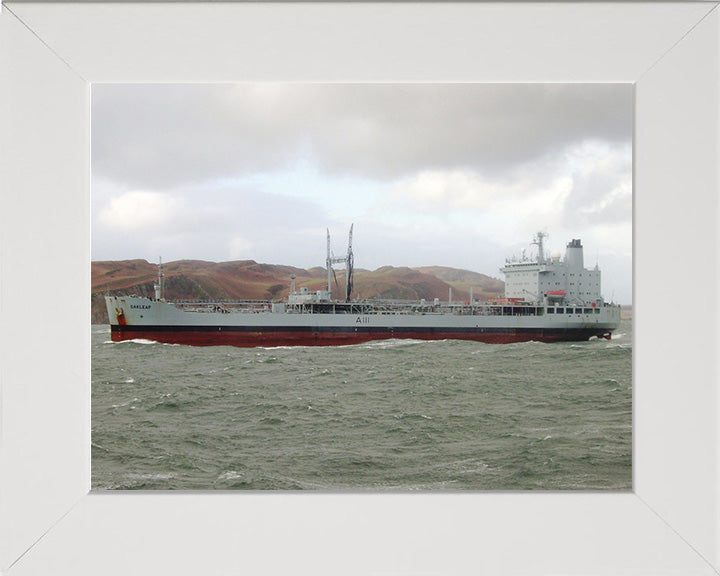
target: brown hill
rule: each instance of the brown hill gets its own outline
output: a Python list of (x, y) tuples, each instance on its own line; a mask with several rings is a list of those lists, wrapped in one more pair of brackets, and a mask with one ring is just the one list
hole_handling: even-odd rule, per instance
[(428, 267), (420, 267), (414, 269), (420, 272), (431, 275), (445, 282), (449, 285), (453, 287), (453, 299), (468, 299), (472, 287), (473, 298), (483, 300), (503, 294), (505, 288), (502, 280), (472, 271), (440, 266), (430, 266)]
[[(290, 292), (290, 275), (295, 275), (296, 288), (307, 287), (311, 290), (323, 289), (327, 281), (326, 269), (318, 267), (307, 270), (289, 266), (262, 264), (249, 260), (217, 263), (193, 260), (182, 260), (164, 264), (164, 296), (169, 300), (242, 300), (246, 299), (269, 300), (284, 300)], [(453, 287), (453, 300), (467, 300), (472, 285), (474, 297), (480, 299), (501, 295), (504, 289), (504, 282), (478, 273), (442, 267), (411, 268), (386, 266), (373, 271), (355, 269), (353, 294), (354, 298), (441, 299), (448, 299), (448, 288)], [(107, 323), (103, 294), (135, 294), (152, 298), (154, 294), (153, 286), (157, 279), (157, 265), (141, 260), (92, 262), (92, 323)], [(344, 272), (337, 270), (338, 287), (333, 281), (333, 297), (341, 298), (344, 292)]]

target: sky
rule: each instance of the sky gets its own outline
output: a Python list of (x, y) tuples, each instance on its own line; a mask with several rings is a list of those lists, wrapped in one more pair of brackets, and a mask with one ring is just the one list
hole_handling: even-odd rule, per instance
[(345, 255), (349, 226), (354, 223), (353, 250), (356, 268), (375, 269), (384, 266), (451, 266), (502, 278), (499, 271), (508, 256), (536, 253), (531, 242), (536, 231), (547, 232), (546, 250), (564, 254), (566, 244), (575, 237), (583, 240), (586, 267), (601, 267), (603, 296), (623, 304), (632, 304), (632, 155), (633, 89), (627, 84), (335, 84), (247, 83), (240, 84), (182, 85), (94, 84), (92, 90), (92, 260), (146, 259), (151, 262), (190, 259), (220, 261), (247, 259), (306, 268), (325, 265), (326, 229), (330, 230), (334, 255)]

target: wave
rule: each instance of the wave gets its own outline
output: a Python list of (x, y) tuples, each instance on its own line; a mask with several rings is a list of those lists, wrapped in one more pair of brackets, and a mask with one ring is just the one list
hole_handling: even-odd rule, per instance
[[(157, 341), (139, 338), (135, 339), (132, 339), (120, 341), (117, 342), (110, 340), (102, 342), (105, 344), (123, 344), (127, 343), (144, 344), (144, 345), (149, 344), (158, 344)], [(173, 343), (168, 345), (174, 345)]]
[(243, 478), (244, 474), (240, 472), (234, 470), (230, 470), (221, 474), (217, 477), (216, 481), (222, 481), (235, 480)]
[(372, 341), (362, 345), (363, 348), (368, 349), (385, 349), (392, 348), (437, 342), (447, 342), (447, 340), (432, 340), (410, 339), (404, 339), (392, 338), (388, 339)]
[(277, 346), (260, 346), (256, 348), (266, 350), (293, 350), (303, 348), (315, 348), (312, 346), (303, 346), (295, 345), (291, 346), (283, 345)]
[(616, 349), (627, 350), (631, 350), (631, 345), (629, 344), (608, 344), (604, 347), (607, 349)]
[(126, 478), (136, 481), (157, 480), (166, 480), (176, 478), (176, 473), (166, 472), (168, 473), (132, 473), (126, 474)]
[[(119, 404), (113, 404), (112, 403), (111, 408), (115, 409), (123, 407), (128, 406), (136, 402), (141, 402), (141, 400), (136, 397), (133, 398), (133, 399), (123, 403)], [(133, 407), (131, 406), (131, 408), (135, 408)]]
[(420, 413), (408, 413), (402, 412), (399, 414), (393, 415), (393, 418), (400, 420), (409, 418), (412, 419), (419, 419), (417, 418), (428, 420), (433, 420), (433, 417)]

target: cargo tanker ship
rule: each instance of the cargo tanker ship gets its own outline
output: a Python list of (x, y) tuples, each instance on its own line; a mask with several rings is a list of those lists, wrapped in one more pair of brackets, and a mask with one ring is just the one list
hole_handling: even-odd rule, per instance
[[(557, 253), (544, 254), (544, 233), (538, 233), (533, 240), (538, 252), (531, 259), (525, 256), (509, 258), (500, 270), (505, 276), (505, 297), (481, 301), (472, 299), (460, 301), (420, 300), (416, 301), (371, 299), (352, 300), (353, 274), (352, 226), (346, 255), (338, 259), (331, 255), (329, 232), (327, 239), (327, 290), (310, 291), (306, 288), (295, 289), (294, 277), (290, 277), (290, 293), (286, 302), (168, 302), (163, 297), (163, 271), (160, 263), (154, 298), (131, 296), (105, 296), (112, 340), (148, 339), (165, 343), (193, 345), (229, 345), (241, 347), (311, 345), (347, 345), (382, 339), (403, 338), (426, 340), (455, 339), (492, 343), (578, 341), (594, 338), (609, 338), (620, 322), (620, 306), (605, 302), (601, 294), (600, 270), (584, 268), (582, 242), (575, 239), (568, 243), (564, 257)], [(331, 292), (335, 264), (345, 264), (345, 299), (332, 299)]]

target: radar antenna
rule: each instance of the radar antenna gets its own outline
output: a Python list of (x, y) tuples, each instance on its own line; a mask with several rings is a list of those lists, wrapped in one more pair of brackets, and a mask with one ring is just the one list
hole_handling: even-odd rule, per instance
[(548, 234), (541, 231), (538, 231), (533, 239), (532, 245), (538, 245), (538, 252), (537, 261), (541, 264), (545, 262), (544, 249), (544, 239), (548, 237)]

